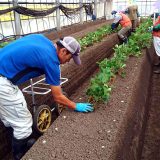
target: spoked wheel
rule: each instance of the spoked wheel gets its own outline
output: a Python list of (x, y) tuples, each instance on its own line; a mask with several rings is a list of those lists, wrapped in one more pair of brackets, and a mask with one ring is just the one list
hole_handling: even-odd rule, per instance
[(33, 116), (33, 126), (35, 130), (38, 134), (42, 134), (50, 127), (52, 120), (52, 113), (50, 107), (46, 105), (42, 105), (38, 107), (35, 112)]

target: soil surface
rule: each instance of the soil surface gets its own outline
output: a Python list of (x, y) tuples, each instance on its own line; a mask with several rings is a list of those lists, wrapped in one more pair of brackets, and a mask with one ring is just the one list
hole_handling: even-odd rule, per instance
[(142, 160), (160, 160), (160, 74), (153, 74), (152, 77), (150, 94), (151, 94), (149, 106), (149, 117), (145, 134), (144, 146), (142, 156)]
[[(144, 58), (143, 56), (139, 58), (132, 57), (127, 61), (126, 76), (124, 79), (117, 75), (114, 85), (111, 97), (108, 103), (102, 103), (98, 105), (93, 113), (80, 113), (76, 112), (66, 109), (62, 113), (56, 120), (44, 135), (40, 137), (35, 145), (31, 149), (22, 159), (25, 160), (46, 160), (44, 159), (53, 160), (110, 160), (114, 159), (119, 160), (123, 160), (116, 157), (117, 148), (120, 144), (121, 136), (118, 132), (118, 130), (125, 131), (125, 124), (128, 119), (127, 118), (130, 113), (127, 109), (127, 107), (133, 104), (135, 99), (133, 91), (138, 86), (139, 80), (135, 75), (140, 75), (141, 72), (139, 68), (142, 64)], [(153, 75), (151, 91), (150, 112), (150, 117), (147, 128), (144, 148), (143, 155), (143, 160), (159, 160), (160, 158), (159, 150), (160, 140), (159, 136), (160, 131), (159, 120), (158, 122), (160, 101), (158, 96), (159, 88), (159, 75)], [(93, 74), (82, 78), (87, 80), (83, 83), (79, 85), (81, 86), (76, 90), (74, 94), (67, 93), (72, 96), (68, 97), (76, 102), (87, 102), (86, 91), (87, 87), (89, 84), (90, 78), (96, 74), (96, 70), (93, 70)], [(71, 35), (77, 38), (82, 37), (87, 33), (95, 30), (104, 24), (97, 24), (97, 25), (88, 27), (82, 31), (76, 32)], [(74, 67), (73, 62), (67, 65)], [(50, 100), (50, 96), (46, 97), (46, 101)], [(111, 22), (102, 22), (106, 24)]]
[[(88, 33), (95, 31), (99, 28), (103, 26), (111, 23), (111, 21), (107, 21), (101, 20), (103, 21), (99, 21), (98, 25), (96, 22), (94, 25), (86, 24), (84, 25), (87, 27), (82, 30), (78, 31), (75, 33), (73, 33), (74, 29), (74, 27), (73, 26), (73, 31), (69, 31), (69, 33), (71, 32), (72, 34), (67, 34), (70, 36), (72, 36), (76, 38), (80, 38), (85, 36)], [(79, 70), (79, 68), (84, 68), (84, 65), (86, 62), (85, 58), (83, 57), (82, 61), (82, 66), (80, 67), (74, 64), (73, 60), (72, 59), (69, 63), (62, 65), (61, 66), (62, 77), (67, 77), (70, 81), (70, 76), (74, 74), (71, 72), (74, 71), (75, 73), (75, 68)], [(39, 102), (37, 103), (42, 104), (48, 101), (52, 101), (49, 99), (51, 99), (49, 95), (41, 97), (39, 96), (35, 96), (36, 102)], [(27, 103), (29, 106), (29, 108), (32, 104), (31, 97), (24, 93), (24, 94), (26, 98)], [(96, 43), (92, 46), (86, 48), (88, 49), (89, 48), (94, 52), (95, 50), (93, 49), (97, 47), (97, 45), (101, 45), (103, 44)], [(115, 38), (113, 37), (114, 38), (110, 40), (112, 41), (107, 43), (112, 43), (107, 45), (115, 44)], [(30, 83), (26, 83), (24, 84), (19, 86), (21, 89), (28, 85)], [(42, 77), (35, 78), (34, 81), (35, 82), (40, 79), (44, 78), (44, 76), (40, 76)], [(57, 37), (55, 38), (52, 37), (53, 43), (54, 42), (56, 42), (58, 40)], [(83, 51), (80, 56), (82, 57), (82, 56), (86, 54), (85, 51)], [(98, 54), (97, 57), (92, 56), (94, 57), (92, 58), (99, 60)], [(63, 36), (66, 35), (66, 32), (61, 32), (64, 34), (59, 34)], [(106, 41), (107, 37), (106, 38), (101, 41)], [(72, 91), (67, 94), (70, 95), (71, 95)], [(68, 86), (71, 84), (67, 83)], [(54, 102), (49, 102), (49, 104), (52, 103)], [(77, 75), (76, 72), (74, 75)], [(102, 49), (101, 53), (103, 51)], [(50, 37), (51, 39), (51, 36), (49, 36)], [(105, 50), (105, 45), (104, 48)], [(88, 60), (87, 57), (86, 59)], [(70, 28), (72, 28), (71, 26)], [(72, 90), (74, 90), (73, 88)], [(116, 37), (117, 39), (117, 36)]]
[[(120, 145), (121, 137), (117, 131), (125, 129), (125, 125), (123, 125), (128, 115), (127, 106), (134, 104), (134, 97), (131, 92), (137, 87), (139, 82), (137, 77), (134, 75), (140, 75), (140, 67), (142, 63), (144, 57), (138, 58), (131, 57), (127, 64), (126, 73), (127, 73), (125, 78), (117, 77), (113, 88), (112, 95), (108, 103), (102, 103), (96, 106), (96, 110), (92, 113), (87, 113), (89, 114), (75, 112), (66, 109), (57, 119), (48, 130), (38, 141), (32, 148), (22, 159), (24, 160), (28, 159), (35, 160), (43, 160), (45, 159), (52, 160), (107, 160), (116, 159), (114, 152), (117, 151), (112, 149), (117, 147), (114, 146)], [(86, 81), (76, 91), (70, 98), (77, 102), (83, 102), (87, 101), (85, 92), (87, 87), (89, 84), (89, 80), (93, 75), (90, 77), (86, 77)]]
[[(131, 111), (127, 111), (127, 106), (132, 105), (134, 102), (135, 98), (132, 92), (138, 85), (140, 83), (135, 75), (139, 75), (140, 71), (139, 69), (143, 60), (143, 57), (139, 58), (135, 58), (131, 57), (127, 64), (126, 72), (126, 76), (124, 79), (118, 76), (114, 84), (112, 95), (108, 103), (102, 103), (97, 106), (95, 112), (87, 114), (77, 113), (67, 109), (63, 112), (44, 135), (38, 139), (38, 143), (35, 144), (32, 148), (23, 158), (24, 160), (29, 159), (36, 159), (41, 160), (46, 159), (53, 160), (51, 159), (60, 160), (93, 160), (104, 160), (119, 159), (116, 155), (117, 150), (116, 146), (120, 145), (121, 135), (117, 130), (125, 130), (126, 125), (121, 125), (126, 122), (129, 115)], [(92, 76), (82, 77), (87, 79), (76, 91), (75, 94), (71, 95), (69, 98), (76, 102), (87, 102), (86, 89), (89, 84), (90, 78), (95, 74), (93, 70)], [(78, 35), (80, 33), (75, 33)]]
[[(72, 34), (72, 36), (76, 37), (74, 38), (79, 38), (84, 36), (88, 33), (94, 31), (104, 25), (109, 24), (110, 24), (110, 21), (106, 21), (102, 20), (102, 21), (99, 20), (98, 22), (94, 23), (94, 25), (89, 24), (85, 24), (86, 28), (81, 29), (77, 28), (79, 29), (74, 29), (74, 26), (72, 31), (71, 28), (68, 32), (64, 31), (61, 31), (63, 32), (59, 35), (63, 36)], [(36, 97), (36, 102), (38, 102), (40, 104), (53, 104), (52, 96), (50, 95), (51, 96), (46, 95), (48, 96), (36, 96), (35, 99)], [(31, 95), (24, 94), (26, 98), (26, 100), (29, 106), (27, 107), (30, 109), (32, 104)], [(66, 67), (67, 69), (69, 65), (71, 69), (72, 68), (78, 67), (73, 64), (73, 61), (70, 62), (70, 63), (63, 66), (62, 65), (62, 70), (65, 70)], [(27, 85), (29, 84), (27, 83), (24, 84), (18, 87), (22, 88), (21, 89)], [(10, 149), (6, 146), (9, 144), (4, 144), (5, 146), (5, 154), (7, 151), (7, 149)], [(54, 39), (52, 35), (52, 40), (55, 41), (56, 41), (57, 36), (54, 37)], [(10, 159), (10, 154), (3, 159)], [(39, 79), (39, 78), (35, 79), (34, 78), (34, 82)], [(97, 55), (97, 61), (99, 57)], [(75, 34), (74, 31), (77, 31)], [(67, 93), (70, 94), (71, 94), (71, 92)], [(98, 44), (94, 44), (95, 46)], [(70, 70), (66, 70), (67, 72)], [(42, 77), (44, 76), (40, 77), (40, 78), (44, 78)], [(94, 46), (89, 47), (91, 48)], [(56, 118), (55, 114), (54, 117)], [(6, 136), (5, 133), (4, 136)], [(95, 56), (94, 58), (96, 58)], [(31, 111), (32, 113), (32, 110)], [(10, 142), (9, 143), (10, 145)]]

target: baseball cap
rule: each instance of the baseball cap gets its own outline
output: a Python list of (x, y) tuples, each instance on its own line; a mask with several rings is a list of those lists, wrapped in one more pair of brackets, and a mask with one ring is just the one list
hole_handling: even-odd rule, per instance
[(72, 55), (74, 61), (77, 65), (81, 65), (81, 62), (79, 54), (80, 54), (80, 48), (81, 50), (80, 45), (76, 39), (72, 37), (68, 36), (67, 36), (62, 39), (64, 40), (59, 40), (59, 41)]
[(118, 12), (114, 10), (110, 13), (113, 15), (117, 13)]

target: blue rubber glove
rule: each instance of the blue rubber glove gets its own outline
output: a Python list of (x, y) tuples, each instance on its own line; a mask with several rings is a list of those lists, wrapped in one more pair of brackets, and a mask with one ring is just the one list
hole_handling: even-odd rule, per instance
[(75, 111), (82, 112), (92, 112), (94, 109), (92, 104), (88, 103), (76, 103), (76, 106)]

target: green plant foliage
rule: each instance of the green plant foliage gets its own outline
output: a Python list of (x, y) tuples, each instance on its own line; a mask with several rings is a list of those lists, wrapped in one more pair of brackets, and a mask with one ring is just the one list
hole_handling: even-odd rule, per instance
[(86, 94), (97, 102), (102, 101), (108, 101), (110, 96), (112, 86), (111, 79), (116, 77), (116, 73), (120, 75), (124, 78), (126, 74), (123, 69), (126, 67), (126, 62), (130, 55), (131, 56), (135, 56), (137, 57), (141, 55), (141, 51), (142, 49), (147, 47), (148, 49), (151, 45), (152, 40), (152, 36), (151, 33), (147, 32), (148, 31), (148, 27), (152, 25), (152, 19), (148, 19), (137, 28), (135, 33), (134, 33), (129, 37), (129, 41), (128, 44), (116, 45), (114, 49), (114, 56), (110, 59), (104, 59), (103, 61), (99, 62), (98, 62), (100, 70), (100, 72), (93, 78), (92, 78), (89, 86), (87, 90)]
[(87, 35), (80, 39), (78, 39), (79, 44), (80, 42), (81, 48), (82, 51), (86, 49), (85, 48), (93, 45), (94, 43), (99, 42), (106, 36), (114, 32), (115, 32), (121, 28), (119, 26), (118, 29), (113, 31), (114, 30), (112, 30), (110, 25), (105, 25), (103, 26), (95, 31), (95, 32), (88, 33)]
[(14, 41), (14, 38), (8, 38), (7, 40), (1, 41), (0, 42), (0, 48), (2, 48), (9, 44), (10, 42)]
[(90, 88), (87, 91), (87, 95), (89, 95), (94, 98), (94, 99), (96, 102), (101, 101), (107, 101), (109, 98), (111, 90), (111, 87), (108, 85), (107, 85), (106, 81), (108, 81), (111, 73), (111, 71), (107, 70), (109, 72), (101, 72), (95, 76), (95, 77), (91, 79), (91, 84)]
[(1, 42), (0, 44), (0, 48), (2, 48), (8, 44), (10, 42)]

